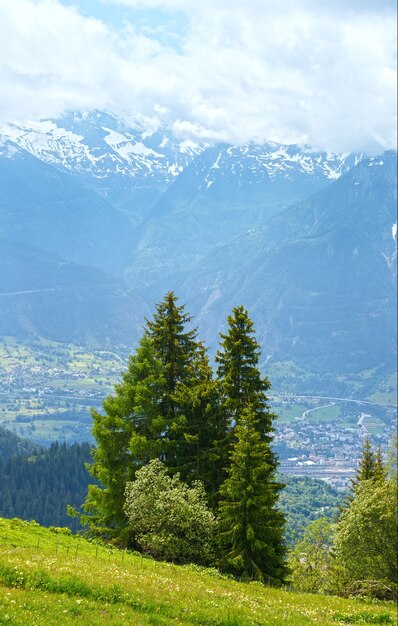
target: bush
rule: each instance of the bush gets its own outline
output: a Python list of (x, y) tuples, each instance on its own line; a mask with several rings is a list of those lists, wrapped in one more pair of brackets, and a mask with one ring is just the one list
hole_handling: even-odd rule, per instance
[(369, 595), (382, 598), (396, 595), (397, 573), (397, 554), (398, 550), (397, 533), (397, 492), (395, 480), (391, 479), (375, 483), (370, 480), (362, 481), (358, 487), (354, 498), (349, 508), (344, 511), (337, 525), (334, 543), (337, 562), (341, 564), (344, 571), (347, 583), (347, 590), (351, 593)]
[(179, 474), (169, 478), (165, 466), (158, 460), (154, 460), (137, 472), (135, 481), (127, 484), (126, 491), (125, 513), (129, 521), (129, 527), (136, 542), (140, 549), (156, 558), (181, 563), (193, 562), (201, 564), (206, 564), (212, 561), (215, 524), (214, 516), (207, 506), (205, 492), (202, 483), (196, 482), (190, 487), (180, 480)]
[(291, 569), (293, 586), (298, 590), (305, 592), (311, 592), (324, 591), (328, 590), (331, 565), (331, 554), (332, 532), (330, 522), (325, 518), (321, 518), (309, 524), (304, 533), (303, 539), (298, 542), (294, 550), (290, 552), (289, 561), (289, 565)]

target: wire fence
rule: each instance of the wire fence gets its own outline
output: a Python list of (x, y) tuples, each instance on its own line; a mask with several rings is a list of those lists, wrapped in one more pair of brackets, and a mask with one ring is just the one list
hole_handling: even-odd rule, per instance
[[(43, 533), (37, 534), (31, 522), (21, 522), (27, 529), (25, 525), (29, 524), (29, 536), (25, 533), (19, 533), (21, 526), (17, 525), (13, 528), (0, 528), (0, 555), (10, 551), (28, 549), (43, 553), (55, 554), (68, 559), (76, 559), (80, 556), (89, 557), (96, 559), (103, 559), (111, 560), (116, 564), (123, 564), (128, 561), (140, 562), (142, 566), (151, 561), (152, 559), (137, 552), (104, 544), (97, 541), (87, 539), (80, 536), (65, 533), (64, 529), (49, 529), (44, 538)], [(52, 530), (54, 537), (50, 536)]]

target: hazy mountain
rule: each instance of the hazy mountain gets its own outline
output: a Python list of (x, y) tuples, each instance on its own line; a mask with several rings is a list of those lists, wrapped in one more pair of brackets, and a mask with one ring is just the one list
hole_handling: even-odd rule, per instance
[(85, 266), (74, 264), (29, 245), (0, 238), (0, 336), (12, 336), (28, 340), (33, 337), (40, 336), (63, 342), (85, 343), (89, 339), (93, 339), (103, 346), (108, 339), (112, 344), (126, 343), (136, 337), (147, 310), (144, 300), (136, 291), (128, 288), (122, 281), (99, 270)]
[(194, 141), (177, 139), (166, 127), (152, 128), (141, 120), (132, 120), (97, 111), (88, 113), (73, 112), (57, 120), (8, 124), (0, 126), (0, 144), (7, 143), (14, 148), (22, 148), (40, 160), (56, 166), (59, 170), (69, 172), (114, 204), (127, 212), (133, 223), (137, 223), (190, 161), (205, 148)]
[(387, 362), (393, 368), (396, 362), (396, 257), (397, 253), (396, 212), (397, 189), (396, 182), (397, 152), (388, 152), (380, 157), (365, 160), (313, 197), (283, 212), (263, 227), (216, 249), (197, 265), (181, 290), (185, 299), (193, 304), (206, 335), (210, 338), (215, 321), (223, 320), (235, 304), (244, 303), (254, 318), (265, 355), (275, 358), (294, 358), (303, 363), (345, 371), (370, 367)]
[(157, 203), (141, 227), (131, 272), (131, 276), (143, 283), (155, 293), (165, 284), (178, 284), (209, 251), (250, 229), (257, 228), (292, 204), (310, 196), (329, 184), (361, 159), (362, 155), (339, 155), (310, 152), (297, 146), (283, 146), (272, 142), (262, 146), (248, 145), (240, 147), (226, 146), (216, 146), (206, 149), (188, 165)]
[(243, 303), (252, 314), (266, 358), (295, 360), (314, 368), (360, 368), (383, 362), (391, 363), (395, 357), (396, 214), (396, 152), (368, 160), (361, 155), (338, 155), (313, 152), (301, 147), (276, 144), (208, 147), (175, 138), (167, 128), (150, 128), (143, 122), (96, 112), (88, 114), (71, 114), (59, 120), (2, 126), (0, 144), (0, 252), (2, 261), (0, 311), (1, 329), (9, 334), (41, 334), (67, 341), (93, 336), (130, 343), (137, 338), (144, 316), (168, 290), (175, 290), (196, 316), (204, 336), (212, 346), (233, 305)]
[(98, 195), (85, 187), (82, 183), (70, 174), (60, 171), (55, 167), (36, 158), (24, 150), (14, 149), (7, 143), (0, 158), (0, 233), (2, 237), (41, 248), (75, 263), (89, 265), (120, 274), (131, 258), (134, 238), (133, 229), (127, 217)]

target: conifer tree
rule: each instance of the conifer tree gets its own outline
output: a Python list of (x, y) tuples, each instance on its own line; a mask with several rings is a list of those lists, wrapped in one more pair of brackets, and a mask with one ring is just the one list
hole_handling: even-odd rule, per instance
[[(255, 333), (252, 322), (243, 306), (236, 306), (228, 318), (229, 327), (227, 334), (221, 334), (221, 344), (216, 356), (216, 362), (218, 363), (217, 374), (222, 401), (223, 409), (226, 415), (227, 434), (219, 445), (222, 449), (222, 453), (224, 460), (224, 467), (228, 466), (228, 457), (231, 446), (234, 440), (234, 429), (243, 410), (249, 406), (256, 418), (256, 426), (263, 440), (268, 443), (272, 442), (273, 422), (276, 416), (271, 412), (266, 394), (270, 387), (269, 379), (261, 375), (258, 366), (260, 354), (260, 347), (255, 337)], [(277, 461), (272, 449), (268, 447), (266, 461), (276, 469)]]
[(213, 372), (204, 346), (198, 346), (195, 367), (196, 372), (193, 386), (181, 384), (177, 387), (175, 398), (181, 410), (187, 419), (184, 431), (184, 439), (180, 442), (178, 461), (180, 474), (188, 483), (198, 479), (203, 482), (211, 504), (215, 503), (214, 498), (220, 484), (220, 480), (223, 475), (224, 460), (221, 453), (220, 444), (225, 438), (227, 427), (224, 411), (221, 406), (219, 388), (217, 382), (213, 380)]
[(250, 406), (257, 418), (259, 431), (265, 440), (271, 441), (273, 428), (272, 423), (275, 416), (270, 410), (266, 394), (270, 387), (268, 378), (262, 376), (258, 368), (260, 352), (260, 347), (254, 335), (253, 323), (243, 305), (233, 308), (232, 315), (227, 317), (229, 326), (227, 334), (221, 334), (221, 344), (216, 356), (216, 362), (218, 363), (217, 374), (220, 384), (225, 409), (228, 415), (230, 426), (236, 423), (243, 409)]
[(222, 554), (220, 564), (222, 568), (244, 579), (252, 579), (275, 584), (282, 583), (286, 574), (285, 558), (286, 550), (283, 542), (284, 516), (276, 507), (279, 492), (283, 486), (275, 480), (275, 466), (266, 462), (270, 457), (269, 445), (261, 435), (259, 420), (255, 411), (249, 407), (239, 414), (235, 431), (236, 439), (230, 455), (230, 465), (227, 478), (220, 489), (221, 499), (219, 508), (220, 524), (220, 546)]
[(103, 402), (104, 414), (92, 410), (93, 426), (93, 434), (96, 441), (96, 446), (93, 451), (93, 462), (88, 468), (89, 472), (99, 481), (100, 485), (90, 485), (84, 507), (86, 514), (81, 516), (82, 523), (87, 526), (92, 534), (108, 537), (119, 536), (127, 521), (123, 508), (126, 482), (132, 480), (137, 469), (150, 460), (161, 454), (162, 441), (161, 437), (165, 424), (158, 410), (158, 398), (162, 396), (165, 382), (162, 364), (157, 358), (151, 341), (144, 335), (135, 354), (130, 357), (127, 371), (123, 374), (121, 383), (115, 386), (115, 392)]
[(227, 477), (220, 489), (221, 549), (224, 555), (221, 559), (221, 565), (242, 577), (277, 583), (283, 580), (286, 572), (284, 559), (285, 549), (282, 538), (285, 521), (282, 513), (276, 509), (279, 491), (284, 487), (274, 479), (278, 461), (271, 448), (274, 415), (270, 410), (266, 393), (270, 387), (268, 379), (262, 376), (258, 368), (260, 348), (254, 336), (253, 324), (243, 306), (233, 308), (232, 315), (228, 317), (229, 331), (221, 336), (222, 342), (216, 358), (218, 365), (217, 372), (229, 434), (224, 447), (226, 462)]
[(372, 449), (370, 437), (367, 435), (364, 440), (361, 456), (354, 478), (350, 482), (350, 493), (343, 502), (342, 511), (350, 507), (361, 484), (365, 481), (373, 481), (382, 480), (386, 471), (383, 463), (381, 450), (380, 447), (376, 455)]
[(194, 389), (198, 390), (206, 378), (210, 380), (208, 364), (203, 346), (197, 340), (197, 329), (186, 330), (186, 326), (192, 319), (185, 311), (185, 306), (177, 306), (177, 298), (173, 292), (169, 292), (158, 306), (152, 320), (147, 320), (146, 334), (153, 344), (156, 354), (163, 367), (165, 383), (162, 395), (159, 400), (159, 412), (164, 422), (164, 436), (165, 442), (164, 453), (161, 460), (172, 470), (180, 472), (182, 478), (186, 479), (192, 472), (192, 466), (195, 461), (196, 452), (193, 446), (188, 444), (190, 436), (197, 437), (198, 423), (195, 428), (195, 418), (190, 409), (192, 405), (187, 399)]
[(177, 298), (173, 292), (168, 292), (162, 302), (158, 304), (152, 320), (147, 320), (146, 336), (150, 337), (158, 357), (163, 364), (166, 384), (164, 397), (162, 401), (162, 409), (166, 417), (172, 420), (176, 414), (176, 407), (173, 395), (179, 383), (188, 382), (192, 376), (192, 368), (199, 345), (196, 329), (186, 330), (186, 325), (190, 323), (192, 318), (185, 311), (185, 307), (177, 305)]
[(366, 480), (373, 480), (375, 475), (375, 465), (376, 467), (375, 455), (372, 449), (370, 437), (366, 435), (363, 445), (361, 456), (355, 475), (350, 484), (351, 491), (353, 495), (348, 496), (346, 504), (348, 504), (352, 501), (359, 484)]
[(375, 482), (382, 482), (386, 480), (387, 476), (387, 469), (384, 463), (383, 458), (381, 446), (378, 446), (377, 450), (375, 454), (374, 478)]
[[(182, 478), (191, 482), (199, 478), (208, 485), (212, 484), (214, 470), (210, 469), (208, 459), (218, 427), (217, 420), (218, 395), (205, 349), (196, 339), (196, 330), (185, 330), (191, 319), (182, 306), (177, 306), (177, 299), (171, 291), (158, 306), (152, 320), (147, 321), (147, 327), (136, 352), (130, 359), (127, 372), (123, 375), (121, 384), (115, 386), (115, 392), (103, 402), (104, 413), (93, 411), (93, 433), (98, 445), (93, 452), (94, 463), (89, 467), (90, 473), (99, 481), (101, 485), (90, 485), (84, 508), (87, 513), (80, 518), (93, 534), (124, 539), (124, 531), (127, 521), (123, 508), (126, 482), (133, 480), (137, 470), (152, 459), (161, 459), (172, 472), (179, 471)], [(126, 530), (126, 542), (130, 538)]]
[(356, 473), (355, 481), (358, 483), (364, 480), (369, 480), (374, 478), (375, 468), (375, 456), (371, 444), (370, 437), (366, 436), (363, 447), (362, 454)]

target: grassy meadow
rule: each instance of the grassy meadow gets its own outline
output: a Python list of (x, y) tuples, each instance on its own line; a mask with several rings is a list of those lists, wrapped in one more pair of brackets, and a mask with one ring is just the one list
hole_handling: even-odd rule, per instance
[(216, 570), (157, 562), (136, 554), (110, 548), (66, 533), (40, 527), (35, 523), (12, 520), (0, 519), (0, 625), (44, 626), (76, 624), (83, 626), (115, 625), (122, 626), (193, 624), (207, 626), (296, 626), (316, 624), (324, 626), (343, 624), (397, 624), (394, 604), (369, 600), (347, 599), (330, 596), (295, 593), (288, 590), (266, 587), (258, 583), (242, 583), (220, 575)]

